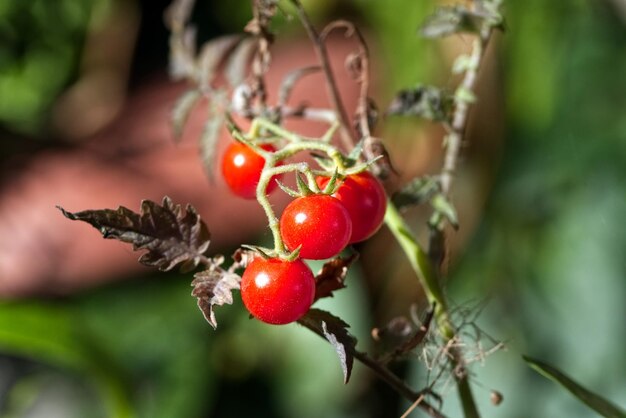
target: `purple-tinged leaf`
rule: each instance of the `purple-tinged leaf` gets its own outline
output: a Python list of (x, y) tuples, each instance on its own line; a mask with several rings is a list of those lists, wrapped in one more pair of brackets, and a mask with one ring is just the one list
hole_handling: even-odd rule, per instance
[(334, 291), (341, 289), (346, 287), (344, 283), (346, 278), (349, 266), (358, 258), (358, 254), (355, 253), (346, 258), (342, 258), (338, 257), (325, 263), (320, 271), (315, 278), (316, 284), (316, 289), (315, 300), (326, 297), (332, 297)]
[(348, 384), (353, 366), (356, 340), (353, 336), (348, 333), (347, 329), (349, 325), (339, 318), (326, 311), (312, 308), (302, 317), (297, 322), (329, 341), (334, 348), (339, 358), (344, 378), (344, 383)]
[(142, 201), (140, 214), (136, 213), (122, 206), (117, 209), (87, 210), (73, 213), (58, 207), (67, 218), (86, 222), (99, 230), (106, 239), (114, 239), (133, 244), (133, 250), (148, 250), (139, 259), (140, 263), (167, 271), (180, 264), (181, 271), (190, 271), (197, 267), (199, 263), (206, 259), (205, 254), (208, 249), (210, 241), (210, 232), (193, 207), (188, 204), (184, 211), (180, 205), (174, 205), (169, 197), (165, 197), (161, 206), (149, 200)]

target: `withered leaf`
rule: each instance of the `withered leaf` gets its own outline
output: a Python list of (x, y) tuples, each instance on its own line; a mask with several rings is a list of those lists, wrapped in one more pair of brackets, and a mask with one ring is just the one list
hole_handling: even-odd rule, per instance
[(233, 300), (232, 291), (240, 289), (240, 276), (229, 270), (225, 270), (220, 267), (219, 263), (215, 263), (206, 270), (196, 273), (192, 282), (193, 289), (191, 294), (198, 299), (198, 306), (207, 321), (215, 330), (217, 326), (213, 306), (220, 306), (226, 304), (232, 304)]
[(334, 348), (339, 358), (343, 373), (344, 379), (344, 383), (348, 383), (353, 366), (355, 349), (357, 340), (346, 330), (350, 326), (339, 318), (326, 311), (313, 308), (297, 321), (302, 325), (329, 341)]
[(213, 180), (213, 169), (219, 135), (225, 120), (224, 112), (214, 111), (208, 116), (203, 128), (199, 143), (201, 158), (205, 172), (210, 180)]
[(390, 104), (386, 113), (390, 115), (417, 116), (437, 122), (450, 120), (454, 99), (451, 94), (439, 88), (432, 86), (418, 86), (412, 89), (401, 90), (396, 95)]
[(258, 45), (254, 38), (245, 38), (237, 45), (233, 52), (229, 55), (225, 71), (226, 79), (232, 87), (237, 87), (244, 81), (248, 73), (249, 68), (249, 64), (257, 50)]
[(190, 114), (194, 107), (202, 97), (201, 93), (197, 89), (193, 89), (186, 92), (178, 98), (171, 112), (171, 122), (175, 140), (179, 140), (182, 135), (183, 130)]
[(283, 79), (280, 86), (279, 91), (278, 106), (281, 107), (286, 105), (290, 97), (291, 93), (297, 82), (301, 79), (306, 76), (320, 71), (322, 67), (316, 66), (310, 66), (308, 67), (299, 68), (288, 73)]
[(198, 62), (196, 79), (199, 81), (200, 86), (205, 87), (211, 83), (219, 66), (230, 54), (242, 39), (241, 35), (237, 34), (235, 35), (224, 35), (205, 43), (202, 47), (198, 57)]
[(346, 287), (344, 283), (350, 265), (358, 258), (358, 254), (355, 253), (346, 258), (338, 257), (325, 263), (320, 271), (315, 277), (316, 285), (316, 289), (315, 300), (326, 297), (333, 297), (332, 292)]
[(165, 197), (161, 205), (149, 200), (141, 201), (141, 210), (139, 214), (122, 206), (115, 210), (110, 209), (88, 210), (73, 213), (58, 207), (67, 218), (87, 222), (100, 231), (105, 239), (114, 239), (133, 244), (133, 250), (148, 250), (139, 259), (140, 263), (167, 271), (180, 264), (181, 271), (189, 271), (195, 268), (204, 258), (210, 242), (210, 234), (208, 228), (191, 205), (187, 205), (184, 211), (180, 205), (174, 205), (169, 197)]

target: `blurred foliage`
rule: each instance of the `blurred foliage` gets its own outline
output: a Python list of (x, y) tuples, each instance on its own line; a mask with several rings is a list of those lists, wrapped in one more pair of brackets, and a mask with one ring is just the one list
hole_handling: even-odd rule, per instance
[[(556, 364), (577, 381), (624, 408), (626, 326), (626, 278), (624, 218), (626, 214), (626, 117), (626, 27), (607, 3), (599, 0), (570, 0), (565, 2), (515, 1), (505, 1), (507, 28), (501, 39), (501, 65), (507, 105), (507, 130), (500, 170), (478, 232), (451, 275), (451, 294), (459, 303), (488, 295), (490, 300), (480, 323), (485, 330), (508, 341), (509, 350), (490, 357), (484, 368), (477, 368), (477, 382), (502, 391), (505, 400), (498, 408), (489, 404), (489, 390), (475, 386), (484, 416), (545, 416), (592, 417), (591, 413), (556, 386), (534, 374), (522, 361), (522, 353)], [(67, 386), (66, 400), (74, 402), (70, 417), (152, 417), (251, 416), (260, 417), (369, 417), (368, 403), (356, 402), (370, 380), (357, 364), (350, 386), (341, 385), (341, 371), (331, 346), (299, 326), (269, 327), (248, 319), (241, 304), (221, 308), (220, 328), (212, 332), (189, 295), (191, 277), (169, 275), (113, 285), (67, 299), (51, 301), (4, 302), (0, 306), (0, 351), (5, 355), (0, 370), (25, 359), (30, 366), (2, 386), (1, 417), (34, 415), (34, 405), (52, 387)], [(43, 126), (51, 103), (76, 70), (82, 38), (95, 10), (105, 7), (107, 0), (11, 1), (0, 1), (0, 123), (9, 129), (34, 134)], [(449, 69), (440, 67), (436, 43), (417, 38), (417, 27), (434, 7), (433, 1), (396, 0), (388, 2), (352, 0), (382, 53), (385, 95), (420, 82), (448, 80)], [(320, 305), (345, 319), (364, 343), (371, 325), (357, 268), (352, 270), (347, 289)], [(229, 9), (221, 1), (217, 10), (222, 19), (245, 20), (244, 6)], [(456, 417), (455, 397), (450, 393), (446, 411)], [(413, 381), (423, 383), (423, 376), (413, 372)]]
[(94, 24), (105, 14), (110, 0), (60, 0), (52, 2), (45, 0), (3, 0), (0, 4), (0, 126), (4, 125), (12, 130), (32, 135), (40, 133), (45, 124), (52, 103), (58, 94), (67, 84), (76, 71), (84, 37), (89, 25)]

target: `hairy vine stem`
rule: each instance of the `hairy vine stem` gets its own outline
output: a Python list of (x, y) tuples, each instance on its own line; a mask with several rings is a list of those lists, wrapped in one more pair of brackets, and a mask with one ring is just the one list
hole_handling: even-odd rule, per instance
[[(457, 89), (455, 96), (455, 107), (451, 125), (447, 127), (449, 131), (445, 139), (446, 143), (446, 150), (440, 178), (440, 184), (442, 193), (447, 196), (450, 194), (459, 157), (463, 144), (469, 111), (472, 101), (467, 96), (473, 99), (473, 92), (485, 51), (494, 30), (494, 26), (486, 21), (474, 41), (472, 52), (463, 78)], [(454, 374), (465, 418), (479, 418), (480, 415), (471, 391), (462, 351), (459, 347), (453, 347), (450, 352), (452, 357), (451, 367), (456, 371)], [(429, 242), (428, 254), (436, 271), (436, 275), (440, 277), (440, 269), (446, 256), (444, 230), (444, 218), (439, 214), (435, 213), (430, 223), (431, 231)], [(443, 328), (444, 337), (449, 340), (455, 337), (456, 332), (448, 319)]]
[[(450, 193), (462, 145), (471, 102), (467, 100), (461, 100), (455, 99), (456, 105), (449, 134), (446, 137), (446, 151), (440, 179), (442, 192), (446, 195)], [(482, 63), (485, 51), (493, 32), (493, 26), (489, 25), (485, 25), (473, 43), (473, 48), (467, 70), (457, 90), (458, 91), (473, 92), (479, 70)]]

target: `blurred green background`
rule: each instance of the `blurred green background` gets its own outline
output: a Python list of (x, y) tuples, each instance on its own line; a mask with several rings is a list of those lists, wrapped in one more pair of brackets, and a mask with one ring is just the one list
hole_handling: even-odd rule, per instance
[[(490, 155), (482, 155), (494, 168), (483, 182), (489, 193), (477, 227), (451, 267), (448, 290), (454, 302), (487, 301), (478, 323), (490, 334), (505, 341), (508, 347), (474, 368), (475, 393), (485, 417), (592, 417), (596, 415), (560, 388), (536, 374), (523, 363), (522, 353), (553, 363), (581, 383), (626, 408), (626, 143), (626, 13), (620, 0), (505, 1), (506, 32), (497, 40), (495, 93), (504, 103), (504, 129)], [(0, 311), (0, 417), (345, 417), (398, 417), (407, 406), (357, 364), (350, 385), (342, 386), (340, 369), (331, 346), (298, 326), (271, 327), (249, 320), (241, 304), (218, 308), (219, 329), (214, 331), (206, 324), (190, 295), (189, 276), (155, 273), (153, 277), (135, 279), (55, 300), (2, 301)], [(0, 2), (0, 149), (5, 157), (26, 143), (36, 142), (38, 147), (56, 146), (60, 139), (49, 126), (54, 101), (77, 76), (86, 33), (110, 11), (113, 0), (5, 0)], [(396, 0), (377, 2), (362, 0), (327, 2), (309, 2), (320, 22), (334, 16), (354, 18), (368, 30), (385, 65), (381, 96), (389, 97), (394, 90), (421, 82), (450, 83), (445, 45), (416, 37), (417, 26), (434, 7), (434, 1)], [(348, 289), (322, 305), (349, 321), (363, 348), (371, 346), (369, 329), (408, 307), (400, 301), (414, 281), (390, 277), (410, 270), (397, 269), (368, 281), (357, 266), (351, 273)], [(145, 74), (166, 68), (168, 38), (160, 16), (166, 2), (144, 2), (130, 80), (131, 89)], [(237, 30), (249, 18), (248, 0), (200, 3), (197, 18), (202, 38)], [(400, 370), (418, 388), (425, 382), (417, 361)], [(378, 302), (373, 280), (402, 284), (386, 291), (388, 306)], [(454, 391), (449, 389), (443, 411), (459, 417)], [(505, 400), (498, 408), (488, 402), (491, 388), (502, 392)], [(478, 125), (500, 124), (487, 115)], [(383, 232), (377, 241), (390, 239)]]

